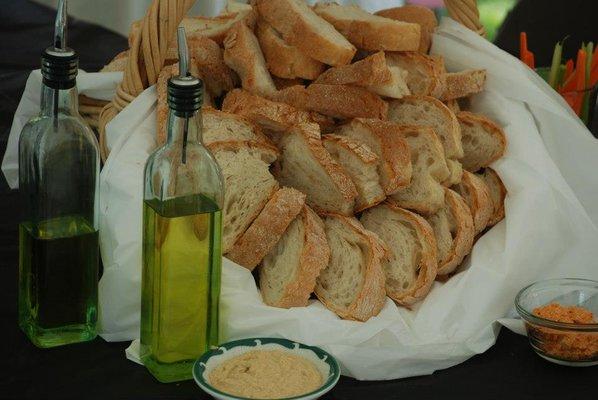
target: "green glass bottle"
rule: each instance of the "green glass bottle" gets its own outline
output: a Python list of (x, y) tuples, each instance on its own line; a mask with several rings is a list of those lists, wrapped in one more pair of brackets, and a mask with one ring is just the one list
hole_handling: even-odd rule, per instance
[(179, 47), (180, 75), (168, 81), (168, 102), (169, 106), (167, 143), (155, 151), (148, 159), (145, 170), (143, 225), (143, 260), (141, 314), (141, 358), (148, 369), (161, 383), (191, 379), (193, 362), (210, 347), (218, 344), (218, 306), (220, 289), (223, 182), (220, 170), (213, 156), (202, 144), (202, 126), (199, 111), (202, 102), (203, 82), (187, 73), (188, 60), (184, 30), (179, 28), (178, 35)]
[(56, 23), (55, 44), (42, 54), (42, 72), (43, 80), (39, 115), (28, 122), (21, 133), (19, 144), (19, 186), (25, 213), (19, 227), (18, 320), (20, 327), (34, 344), (40, 347), (50, 347), (95, 339), (96, 333), (99, 253), (98, 246), (98, 212), (99, 156), (97, 140), (78, 112), (78, 99), (76, 85), (78, 58), (74, 51), (66, 47), (66, 1), (60, 1)]

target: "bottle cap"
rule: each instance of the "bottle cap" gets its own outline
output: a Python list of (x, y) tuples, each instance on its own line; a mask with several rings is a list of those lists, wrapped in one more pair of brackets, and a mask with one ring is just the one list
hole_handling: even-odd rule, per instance
[(47, 48), (42, 54), (41, 71), (43, 78), (43, 83), (48, 86), (55, 89), (67, 89), (75, 86), (78, 69), (78, 56), (74, 51), (66, 46), (67, 28), (67, 0), (59, 0), (55, 24), (54, 41), (53, 46)]
[(179, 56), (179, 75), (168, 80), (168, 105), (175, 113), (175, 115), (183, 117), (190, 117), (201, 108), (203, 101), (203, 94), (204, 88), (203, 81), (193, 76), (189, 72), (189, 60), (187, 44), (185, 34), (185, 28), (179, 27), (177, 31), (178, 48)]

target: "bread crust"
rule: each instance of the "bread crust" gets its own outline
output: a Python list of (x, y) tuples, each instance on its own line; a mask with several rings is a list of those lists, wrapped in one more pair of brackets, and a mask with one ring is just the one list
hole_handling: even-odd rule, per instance
[[(360, 49), (371, 51), (383, 50), (394, 51), (414, 51), (419, 48), (420, 38), (420, 25), (408, 23), (370, 14), (359, 7), (348, 5), (344, 6), (333, 3), (317, 3), (314, 7), (315, 12), (330, 23), (355, 46)], [(353, 14), (349, 17), (345, 14)]]
[(446, 78), (445, 89), (441, 97), (442, 101), (447, 101), (469, 96), (475, 94), (479, 93), (484, 90), (486, 79), (486, 70), (482, 69), (470, 69), (454, 73), (447, 73)]
[(299, 85), (293, 86), (279, 91), (270, 97), (272, 100), (282, 102), (304, 110), (314, 111), (331, 117), (343, 119), (357, 118), (361, 117), (370, 118), (387, 119), (388, 104), (377, 95), (359, 87), (342, 85), (311, 84), (306, 88)]
[(378, 119), (356, 118), (348, 125), (361, 125), (369, 130), (379, 139), (382, 151), (382, 163), (378, 166), (383, 169), (389, 178), (387, 184), (383, 186), (385, 193), (389, 195), (410, 184), (412, 173), (411, 155), (409, 147), (406, 141), (403, 137), (403, 129), (398, 125), (388, 121), (383, 121)]
[(253, 140), (229, 140), (225, 141), (216, 141), (205, 145), (213, 153), (220, 151), (238, 151), (244, 147), (253, 153), (259, 154), (259, 158), (267, 164), (271, 164), (277, 160), (280, 155), (278, 148), (274, 145), (270, 143)]
[(417, 23), (420, 27), (421, 36), (418, 51), (424, 54), (428, 52), (431, 44), (434, 31), (438, 24), (437, 18), (432, 10), (426, 7), (415, 5), (406, 5), (401, 7), (396, 7), (378, 11), (374, 14), (384, 17), (404, 22)]
[(447, 275), (451, 273), (461, 264), (463, 260), (471, 251), (475, 235), (474, 223), (470, 209), (464, 199), (457, 193), (450, 189), (445, 188), (445, 204), (452, 216), (455, 226), (455, 233), (453, 237), (451, 249), (448, 255), (445, 259), (439, 261), (438, 275)]
[(488, 187), (482, 179), (469, 171), (464, 170), (462, 180), (460, 184), (452, 188), (463, 197), (470, 209), (473, 219), (475, 231), (476, 235), (482, 232), (488, 224), (494, 212), (494, 205)]
[(391, 78), (391, 74), (386, 63), (384, 52), (380, 51), (361, 60), (345, 66), (333, 67), (327, 70), (318, 77), (314, 83), (321, 84), (344, 85), (353, 85), (365, 87), (372, 85), (381, 85), (390, 82)]
[(302, 218), (304, 229), (304, 245), (301, 254), (300, 263), (295, 279), (287, 285), (279, 302), (269, 305), (285, 308), (307, 306), (311, 294), (314, 290), (316, 284), (316, 280), (320, 273), (328, 264), (330, 256), (330, 249), (325, 234), (322, 220), (309, 206), (305, 205), (302, 210), (298, 218)]
[(206, 127), (205, 120), (207, 116), (212, 115), (228, 119), (233, 119), (241, 123), (249, 126), (252, 130), (255, 136), (257, 141), (266, 144), (273, 145), (269, 138), (265, 135), (261, 127), (250, 120), (240, 115), (216, 109), (212, 107), (206, 106), (201, 107), (201, 114), (203, 121), (204, 128)]
[(460, 125), (471, 126), (478, 124), (487, 132), (499, 143), (499, 150), (495, 152), (492, 156), (481, 163), (472, 163), (467, 161), (467, 153), (461, 161), (464, 168), (471, 172), (475, 172), (482, 168), (487, 167), (495, 161), (503, 157), (506, 150), (507, 144), (506, 136), (502, 128), (493, 121), (483, 115), (465, 111), (461, 111), (456, 116)]
[(299, 191), (292, 188), (283, 187), (277, 191), (264, 207), (257, 217), (248, 228), (235, 243), (226, 255), (229, 259), (243, 266), (251, 271), (255, 268), (276, 244), (289, 225), (300, 212), (304, 205), (306, 196)]
[[(288, 44), (295, 46), (308, 56), (326, 64), (336, 66), (349, 64), (356, 52), (355, 47), (351, 44), (327, 22), (319, 17), (301, 0), (256, 0), (257, 8), (260, 15), (280, 33)], [(321, 32), (319, 28), (314, 26), (314, 17), (318, 22), (326, 32)]]
[(129, 54), (129, 50), (126, 50), (119, 53), (107, 64), (98, 72), (115, 72), (124, 71), (126, 67), (128, 60)]
[(402, 293), (393, 291), (392, 287), (386, 285), (386, 294), (398, 304), (404, 306), (410, 306), (423, 299), (430, 292), (436, 276), (438, 264), (437, 259), (436, 240), (432, 229), (430, 225), (424, 218), (413, 212), (400, 208), (393, 200), (389, 200), (381, 205), (387, 208), (409, 220), (416, 230), (418, 234), (418, 239), (422, 247), (421, 256), (418, 275), (415, 283), (411, 289)]
[[(488, 167), (484, 169), (480, 176), (484, 180), (488, 187), (492, 198), (494, 212), (488, 223), (488, 227), (494, 226), (505, 217), (505, 211), (504, 202), (507, 194), (507, 190), (497, 172), (493, 169)], [(498, 202), (493, 194), (493, 190), (498, 190)]]
[(270, 72), (277, 77), (289, 79), (300, 78), (314, 80), (326, 69), (324, 64), (302, 53), (297, 47), (286, 44), (276, 31), (266, 22), (263, 19), (258, 21), (256, 33)]
[(266, 66), (266, 62), (263, 55), (257, 38), (247, 25), (240, 21), (235, 24), (229, 31), (224, 42), (224, 60), (227, 65), (238, 73), (241, 79), (243, 88), (253, 93), (265, 96), (275, 93), (277, 90), (273, 82)]
[[(407, 76), (407, 84), (410, 90), (413, 95), (428, 95), (439, 99), (445, 91), (445, 75), (444, 64), (440, 58), (436, 58), (414, 51), (411, 52), (386, 52), (387, 62), (391, 65), (400, 67), (406, 69), (405, 64), (418, 68), (421, 73), (416, 74), (410, 73)], [(418, 88), (423, 81), (424, 85), (423, 88)]]
[[(336, 218), (348, 228), (357, 234), (368, 244), (367, 265), (365, 266), (364, 281), (362, 288), (352, 303), (346, 308), (337, 307), (327, 300), (323, 292), (318, 289), (320, 285), (315, 285), (315, 293), (318, 298), (327, 308), (335, 313), (340, 317), (344, 319), (360, 321), (366, 321), (370, 318), (379, 314), (384, 305), (386, 300), (385, 277), (381, 262), (386, 256), (386, 250), (385, 246), (378, 236), (372, 232), (367, 230), (353, 217), (349, 217), (338, 214), (327, 213), (325, 218)], [(331, 253), (334, 251), (331, 247)]]
[(281, 102), (272, 101), (250, 93), (241, 89), (235, 89), (227, 94), (222, 105), (222, 110), (243, 116), (258, 125), (267, 130), (281, 133), (285, 132), (295, 125), (303, 123), (317, 122), (321, 127), (328, 126), (334, 123), (330, 119), (312, 112), (301, 110)]

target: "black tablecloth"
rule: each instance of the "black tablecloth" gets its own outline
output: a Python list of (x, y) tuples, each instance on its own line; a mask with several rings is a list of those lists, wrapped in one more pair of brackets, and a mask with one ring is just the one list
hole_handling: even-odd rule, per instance
[[(9, 190), (4, 180), (0, 179), (0, 326), (2, 333), (0, 388), (0, 398), (28, 399), (111, 398), (166, 399), (208, 398), (190, 381), (176, 384), (160, 384), (142, 367), (125, 359), (124, 350), (129, 343), (108, 343), (99, 338), (92, 342), (59, 348), (41, 350), (31, 345), (17, 327), (16, 304), (17, 260), (17, 211), (19, 206), (16, 193)], [(454, 367), (429, 376), (382, 382), (360, 382), (344, 377), (326, 399), (423, 399), (434, 398), (455, 399), (472, 398), (501, 400), (523, 398), (566, 399), (596, 395), (597, 368), (574, 369), (551, 364), (537, 357), (531, 350), (525, 338), (503, 330), (496, 345), (485, 353)], [(12, 119), (30, 69), (38, 68), (40, 52), (51, 39), (52, 13), (42, 7), (20, 0), (0, 1), (0, 55), (0, 137), (3, 155)], [(127, 46), (124, 38), (89, 24), (72, 21), (69, 34), (70, 43), (80, 54), (82, 68), (91, 71), (98, 69), (115, 54)]]

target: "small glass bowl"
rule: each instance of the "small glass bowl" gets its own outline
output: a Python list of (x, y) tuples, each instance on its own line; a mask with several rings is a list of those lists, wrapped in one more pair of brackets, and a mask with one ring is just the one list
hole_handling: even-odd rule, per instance
[(533, 309), (552, 303), (557, 303), (563, 306), (577, 306), (582, 307), (593, 313), (594, 319), (598, 318), (598, 281), (579, 279), (554, 279), (537, 282), (522, 289), (517, 296), (515, 302), (516, 309), (524, 321), (530, 343), (535, 352), (546, 360), (562, 365), (573, 366), (587, 366), (598, 365), (598, 323), (584, 324), (558, 322), (539, 317), (533, 314)]

